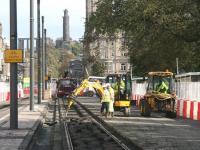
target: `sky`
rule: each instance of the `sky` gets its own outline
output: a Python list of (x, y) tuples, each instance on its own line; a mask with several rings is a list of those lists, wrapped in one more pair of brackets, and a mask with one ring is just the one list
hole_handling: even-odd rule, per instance
[[(85, 12), (85, 0), (40, 0), (41, 6), (41, 16), (44, 16), (44, 26), (47, 30), (47, 37), (49, 37), (55, 40), (56, 39), (60, 37), (62, 37), (63, 25), (63, 20), (62, 18), (64, 14), (64, 9), (68, 9), (68, 13), (70, 18), (70, 37), (74, 40), (78, 40), (82, 37), (84, 32)], [(17, 26), (18, 32), (18, 37), (21, 38), (29, 37), (30, 23), (30, 0), (17, 0), (17, 16), (18, 28)], [(3, 35), (1, 35), (7, 39), (5, 40), (9, 40), (10, 28), (9, 22), (10, 22), (9, 12), (10, 12), (9, 8), (10, 0), (0, 0), (0, 22), (2, 23), (3, 29)], [(37, 37), (37, 0), (34, 0), (34, 29), (35, 37)]]

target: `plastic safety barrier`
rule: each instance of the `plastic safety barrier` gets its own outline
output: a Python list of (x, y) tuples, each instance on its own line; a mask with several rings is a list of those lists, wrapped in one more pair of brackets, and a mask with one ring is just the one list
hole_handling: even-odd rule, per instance
[(180, 99), (178, 100), (177, 101), (177, 116), (182, 117), (186, 119), (187, 118), (189, 118), (193, 120), (200, 120), (200, 102), (196, 101), (192, 101), (185, 99)]

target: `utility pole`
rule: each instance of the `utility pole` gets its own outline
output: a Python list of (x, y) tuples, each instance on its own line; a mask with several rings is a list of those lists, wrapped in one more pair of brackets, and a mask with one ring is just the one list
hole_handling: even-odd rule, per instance
[[(45, 77), (47, 77), (47, 40), (46, 33), (46, 29), (44, 29), (44, 50), (45, 56), (44, 54), (45, 58), (44, 56), (45, 60)], [(45, 78), (45, 90), (47, 90), (47, 81)]]
[[(18, 99), (17, 86), (18, 82), (17, 75), (17, 63), (10, 63), (10, 94), (11, 98), (10, 107), (10, 129), (17, 129), (18, 127)], [(13, 50), (17, 49), (17, 1), (15, 0), (10, 0), (10, 49)]]
[(179, 61), (178, 63), (179, 59), (177, 58), (176, 57), (176, 62), (177, 70), (177, 74), (179, 74)]
[(34, 109), (34, 4), (33, 0), (30, 0), (30, 111), (33, 111)]
[(116, 44), (117, 42), (115, 38), (114, 45), (114, 61), (115, 65), (114, 63), (115, 67), (115, 72), (113, 73), (118, 73), (117, 68), (117, 57)]
[(41, 99), (42, 87), (41, 83), (42, 85), (41, 80), (42, 77), (41, 72), (41, 46), (40, 41), (41, 43), (40, 38), (40, 0), (37, 0), (37, 43), (38, 59), (38, 104), (41, 104)]
[(42, 98), (44, 99), (45, 88), (44, 85), (45, 85), (44, 78), (45, 74), (44, 59), (44, 16), (42, 16), (42, 56), (41, 54), (42, 60), (42, 65), (41, 69), (42, 73)]

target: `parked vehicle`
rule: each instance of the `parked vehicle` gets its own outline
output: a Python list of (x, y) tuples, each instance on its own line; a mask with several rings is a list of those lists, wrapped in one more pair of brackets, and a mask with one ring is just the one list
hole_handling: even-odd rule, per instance
[(76, 79), (72, 78), (61, 78), (63, 79), (59, 79), (57, 82), (57, 96), (58, 98), (62, 98), (67, 96), (71, 94), (73, 90), (77, 87), (77, 83)]
[(101, 82), (99, 83), (105, 83), (106, 77), (94, 76), (89, 76), (88, 79), (88, 81), (93, 82), (97, 81), (97, 80)]

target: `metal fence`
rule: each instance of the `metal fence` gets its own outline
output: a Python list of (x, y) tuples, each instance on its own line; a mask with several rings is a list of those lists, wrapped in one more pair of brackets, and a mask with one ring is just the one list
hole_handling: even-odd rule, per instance
[(147, 83), (137, 83), (133, 82), (132, 85), (132, 95), (144, 95), (146, 91)]
[(176, 93), (178, 98), (180, 99), (184, 99), (193, 100), (200, 101), (200, 82), (177, 82), (175, 85)]

